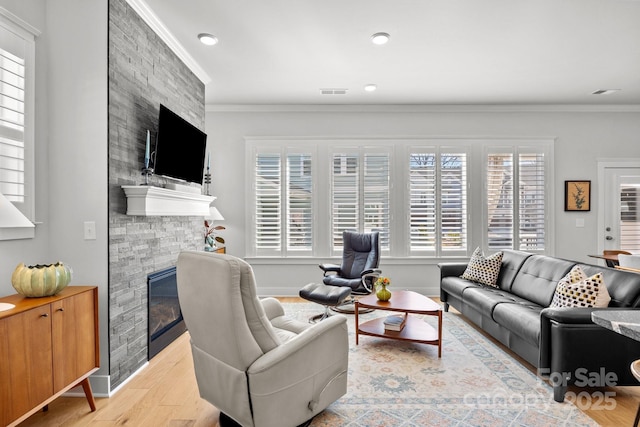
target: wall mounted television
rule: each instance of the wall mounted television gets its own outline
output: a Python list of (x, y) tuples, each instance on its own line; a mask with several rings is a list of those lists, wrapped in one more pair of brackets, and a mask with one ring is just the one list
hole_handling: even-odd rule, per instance
[(155, 151), (154, 166), (154, 173), (160, 175), (184, 181), (202, 184), (203, 178), (207, 135), (184, 119), (161, 104), (159, 112), (158, 129)]

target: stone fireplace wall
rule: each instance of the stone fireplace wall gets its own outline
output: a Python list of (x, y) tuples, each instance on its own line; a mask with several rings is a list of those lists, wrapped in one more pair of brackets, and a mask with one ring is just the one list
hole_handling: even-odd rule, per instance
[[(140, 172), (143, 162), (147, 128), (151, 131), (153, 148), (155, 140), (160, 102), (204, 131), (204, 85), (180, 60), (124, 0), (109, 0), (109, 59), (108, 63), (109, 91), (108, 123), (109, 131), (109, 167), (108, 171), (109, 201), (109, 369), (112, 390), (147, 362), (147, 274), (174, 265), (180, 250), (196, 250), (202, 248), (203, 217), (150, 217), (126, 215), (126, 199), (121, 185), (142, 185), (143, 179)], [(160, 177), (152, 177), (151, 185), (160, 185), (164, 183)]]

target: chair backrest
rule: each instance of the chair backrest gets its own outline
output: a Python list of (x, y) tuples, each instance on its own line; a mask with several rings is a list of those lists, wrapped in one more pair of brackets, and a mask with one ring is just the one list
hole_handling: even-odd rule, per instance
[(347, 230), (343, 232), (343, 253), (341, 271), (343, 277), (351, 279), (360, 278), (363, 271), (379, 267), (380, 254), (379, 237), (379, 232), (361, 233)]
[[(246, 409), (240, 412), (250, 414), (249, 392), (245, 373), (248, 367), (263, 354), (280, 345), (280, 341), (267, 317), (257, 295), (252, 268), (244, 261), (229, 255), (194, 251), (186, 251), (179, 254), (177, 265), (178, 296), (185, 323), (190, 334), (196, 377), (201, 396), (211, 402), (223, 412), (234, 414), (239, 406)], [(251, 419), (241, 420), (248, 425), (252, 424)]]
[(640, 255), (628, 254), (620, 254), (618, 255), (619, 265), (622, 267), (628, 267), (638, 269), (640, 269)]

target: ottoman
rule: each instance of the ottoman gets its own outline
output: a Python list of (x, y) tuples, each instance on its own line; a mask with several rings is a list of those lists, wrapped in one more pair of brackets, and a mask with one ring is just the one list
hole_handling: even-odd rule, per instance
[(322, 283), (309, 283), (299, 290), (299, 297), (325, 306), (325, 312), (314, 316), (309, 319), (309, 323), (314, 323), (330, 316), (329, 307), (334, 307), (342, 304), (347, 297), (351, 294), (351, 288), (339, 286), (329, 286)]

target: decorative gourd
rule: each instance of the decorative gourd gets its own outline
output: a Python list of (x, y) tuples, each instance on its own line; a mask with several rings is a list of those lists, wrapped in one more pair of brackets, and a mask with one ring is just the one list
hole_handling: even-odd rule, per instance
[(28, 266), (21, 262), (13, 272), (11, 280), (13, 286), (18, 293), (27, 297), (41, 297), (54, 295), (58, 293), (68, 285), (71, 280), (72, 270), (61, 262), (54, 263), (56, 264)]

